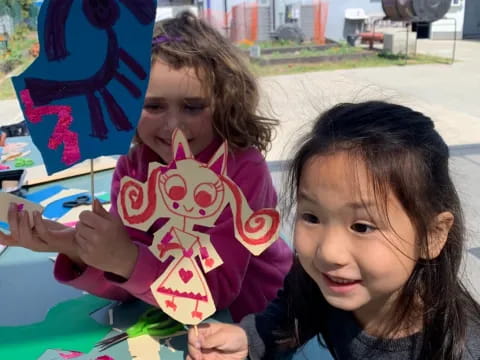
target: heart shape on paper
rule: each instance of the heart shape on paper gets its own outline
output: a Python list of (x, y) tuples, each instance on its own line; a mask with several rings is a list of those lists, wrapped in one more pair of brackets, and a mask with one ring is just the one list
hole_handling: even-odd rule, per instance
[(182, 280), (185, 284), (189, 282), (193, 276), (193, 272), (189, 270), (186, 270), (182, 268), (182, 269), (179, 270), (179, 275)]
[(214, 259), (213, 258), (209, 258), (205, 260), (205, 264), (209, 267), (212, 267), (214, 263)]
[(193, 249), (191, 248), (187, 250), (183, 250), (183, 255), (188, 258), (190, 258), (193, 254)]

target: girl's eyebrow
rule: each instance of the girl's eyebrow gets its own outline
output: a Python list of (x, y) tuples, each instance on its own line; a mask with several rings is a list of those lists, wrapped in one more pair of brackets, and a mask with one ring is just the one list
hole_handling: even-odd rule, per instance
[(350, 208), (354, 210), (361, 210), (365, 209), (372, 208), (376, 207), (376, 203), (372, 201), (365, 201), (363, 202), (352, 202), (348, 203), (343, 207), (347, 207)]
[(147, 97), (149, 96), (145, 97), (145, 101), (162, 101), (166, 99), (162, 97)]
[[(353, 210), (365, 210), (373, 208), (376, 208), (376, 203), (373, 201), (367, 200), (365, 201), (357, 201), (349, 202), (344, 205), (343, 204), (343, 208), (349, 208)], [(313, 198), (303, 190), (299, 190), (298, 194), (298, 198), (299, 202), (301, 200), (309, 202), (315, 204), (319, 205), (318, 201)]]
[(203, 97), (187, 97), (182, 99), (184, 100), (182, 101), (189, 102), (200, 102), (204, 103), (208, 102), (208, 99)]
[(301, 200), (313, 203), (317, 203), (318, 202), (311, 197), (304, 191), (303, 190), (299, 190), (298, 193), (298, 200)]
[[(203, 97), (186, 97), (180, 99), (181, 101), (192, 102), (206, 102), (207, 100), (207, 98)], [(145, 101), (165, 101), (166, 99), (167, 98), (155, 96), (150, 96), (152, 97), (147, 96), (146, 98), (145, 96)]]

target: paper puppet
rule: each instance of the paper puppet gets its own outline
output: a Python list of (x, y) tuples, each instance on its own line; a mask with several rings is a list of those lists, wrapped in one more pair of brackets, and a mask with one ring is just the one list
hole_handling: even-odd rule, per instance
[(152, 0), (46, 0), (43, 4), (39, 15), (38, 30), (40, 46), (40, 54), (33, 64), (20, 76), (13, 78), (13, 83), (34, 143), (42, 154), (48, 174), (61, 170), (85, 159), (127, 152), (141, 112), (149, 75), (152, 32), (155, 17), (156, 1)]
[[(168, 222), (156, 232), (150, 249), (162, 262), (172, 255), (175, 259), (164, 272), (151, 286), (151, 290), (158, 304), (168, 315), (185, 324), (195, 325), (215, 312), (216, 308), (204, 274), (220, 266), (223, 262), (210, 241), (210, 235), (193, 230), (195, 225), (212, 227), (219, 216), (227, 205), (231, 207), (236, 239), (240, 242), (254, 255), (258, 255), (277, 239), (279, 231), (279, 213), (274, 209), (263, 209), (252, 211), (239, 187), (228, 177), (226, 168), (228, 152), (226, 141), (217, 151), (207, 164), (196, 161), (189, 148), (188, 142), (180, 130), (175, 130), (172, 139), (172, 150), (175, 158), (168, 166), (157, 163), (150, 163), (147, 183), (141, 183), (129, 177), (122, 178), (118, 202), (118, 208), (125, 225), (146, 231), (159, 217), (169, 217)], [(198, 265), (198, 259), (202, 269)]]

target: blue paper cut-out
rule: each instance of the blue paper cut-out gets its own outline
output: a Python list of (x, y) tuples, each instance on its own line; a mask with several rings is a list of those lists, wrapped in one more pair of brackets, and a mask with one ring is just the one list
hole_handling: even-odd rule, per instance
[(149, 75), (152, 34), (155, 17), (156, 0), (46, 0), (41, 7), (38, 24), (40, 55), (29, 68), (19, 76), (13, 78), (13, 83), (34, 143), (41, 152), (48, 174), (61, 170), (81, 161), (103, 155), (123, 154), (128, 151), (141, 112)]

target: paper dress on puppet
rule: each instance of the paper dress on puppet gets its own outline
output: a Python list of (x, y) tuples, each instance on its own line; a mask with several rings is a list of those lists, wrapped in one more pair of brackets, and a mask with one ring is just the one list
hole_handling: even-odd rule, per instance
[(150, 67), (151, 45), (156, 6), (156, 0), (44, 0), (40, 11), (38, 25), (40, 55), (29, 68), (19, 76), (13, 78), (13, 83), (33, 141), (40, 151), (49, 174), (66, 168), (83, 160), (103, 155), (123, 154), (127, 152), (141, 113)]
[[(172, 255), (175, 259), (156, 281), (151, 285), (151, 290), (159, 306), (171, 317), (185, 324), (195, 325), (214, 313), (216, 308), (204, 274), (222, 265), (223, 261), (211, 243), (209, 235), (194, 230), (195, 225), (212, 227), (226, 206), (231, 205), (236, 240), (240, 241), (253, 255), (259, 255), (278, 238), (280, 217), (276, 209), (263, 209), (252, 211), (239, 187), (227, 175), (226, 167), (228, 152), (226, 142), (221, 146), (206, 165), (194, 159), (187, 141), (179, 129), (172, 136), (172, 150), (175, 158), (168, 166), (157, 163), (150, 163), (147, 183), (142, 183), (129, 177), (122, 178), (118, 202), (118, 209), (125, 225), (146, 231), (160, 217), (169, 217), (168, 222), (154, 234), (153, 244), (149, 247), (153, 254), (163, 261)], [(196, 259), (201, 263), (200, 268)]]

